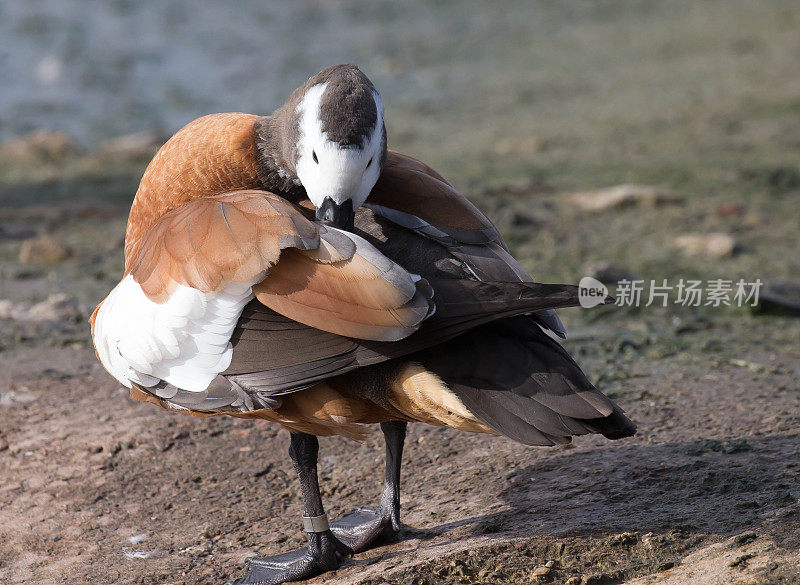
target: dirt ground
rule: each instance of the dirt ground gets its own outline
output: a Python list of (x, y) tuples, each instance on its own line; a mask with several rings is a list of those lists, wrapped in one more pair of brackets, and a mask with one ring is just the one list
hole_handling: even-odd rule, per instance
[[(577, 308), (564, 314), (573, 335), (567, 344), (594, 379), (621, 404), (639, 425), (638, 436), (615, 443), (591, 436), (559, 448), (527, 448), (502, 439), (412, 424), (404, 463), (402, 505), (406, 528), (403, 540), (354, 557), (339, 570), (312, 582), (337, 584), (552, 583), (592, 585), (626, 583), (659, 584), (800, 584), (800, 508), (797, 481), (800, 470), (800, 360), (797, 319), (743, 314), (716, 318), (678, 316), (656, 311), (645, 315), (613, 309), (592, 322)], [(288, 432), (275, 426), (222, 417), (207, 419), (173, 414), (135, 402), (100, 368), (87, 341), (86, 306), (67, 303), (53, 321), (16, 316), (2, 320), (0, 368), (0, 582), (38, 584), (221, 584), (242, 573), (246, 556), (273, 554), (302, 545), (298, 488), (288, 456)], [(383, 461), (382, 442), (377, 430), (362, 444), (339, 438), (322, 439), (320, 472), (323, 494), (331, 517), (341, 516), (355, 506), (375, 504), (380, 491)], [(11, 288), (21, 291), (49, 282), (45, 275), (18, 274)], [(95, 218), (67, 220), (61, 229), (79, 234)]]
[[(800, 583), (800, 508), (797, 489), (800, 455), (796, 354), (763, 354), (770, 371), (743, 377), (736, 366), (711, 367), (702, 360), (680, 372), (666, 365), (641, 364), (633, 381), (620, 385), (620, 400), (642, 429), (637, 437), (614, 444), (588, 437), (567, 448), (532, 449), (499, 438), (469, 435), (417, 425), (411, 428), (405, 462), (402, 504), (407, 528), (404, 541), (356, 556), (335, 573), (314, 581), (320, 583), (530, 583), (537, 568), (551, 564), (545, 580), (555, 583)], [(252, 554), (273, 554), (300, 545), (298, 490), (286, 452), (289, 434), (273, 426), (226, 418), (202, 419), (170, 414), (132, 401), (98, 366), (88, 348), (42, 348), (7, 353), (0, 364), (3, 393), (0, 498), (0, 576), (9, 583), (222, 583), (241, 572), (244, 559)], [(382, 469), (381, 440), (374, 434), (363, 445), (342, 439), (323, 439), (320, 469), (323, 493), (333, 518), (353, 507), (374, 502), (379, 494)]]

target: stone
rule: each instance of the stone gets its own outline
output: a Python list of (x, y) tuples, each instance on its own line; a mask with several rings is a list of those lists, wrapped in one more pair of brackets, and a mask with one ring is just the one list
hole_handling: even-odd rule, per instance
[(165, 141), (164, 137), (159, 133), (152, 131), (143, 131), (113, 138), (105, 141), (100, 144), (96, 150), (96, 154), (129, 158), (142, 157), (152, 157), (158, 149)]
[(670, 191), (656, 187), (632, 184), (623, 184), (612, 187), (575, 193), (568, 195), (568, 199), (574, 206), (583, 211), (592, 212), (600, 212), (619, 209), (641, 205), (652, 207), (669, 204), (675, 204), (684, 201), (682, 197)]
[(32, 321), (44, 322), (45, 321), (78, 321), (83, 315), (83, 313), (77, 302), (76, 302), (63, 293), (55, 293), (50, 295), (47, 299), (31, 306), (27, 312), (27, 318)]
[(61, 132), (44, 130), (37, 130), (28, 134), (9, 140), (0, 146), (0, 160), (8, 162), (35, 162), (60, 159), (77, 154), (79, 149), (76, 143), (67, 135)]
[(702, 255), (714, 259), (720, 259), (732, 257), (736, 248), (736, 242), (732, 235), (722, 232), (714, 232), (706, 234), (685, 234), (680, 236), (675, 239), (675, 246), (687, 255)]
[(23, 241), (20, 248), (19, 259), (20, 263), (29, 265), (34, 264), (41, 265), (56, 264), (66, 259), (70, 253), (68, 248), (58, 239), (52, 236), (45, 235)]
[(721, 217), (740, 217), (744, 215), (747, 209), (742, 204), (733, 202), (726, 202), (719, 205), (716, 210), (717, 215)]
[(495, 152), (499, 155), (508, 155), (512, 154), (523, 155), (529, 155), (537, 153), (541, 151), (545, 148), (545, 144), (537, 137), (516, 138), (508, 137), (497, 141), (494, 145)]
[(551, 571), (550, 567), (544, 566), (540, 566), (535, 568), (532, 572), (532, 577), (538, 581), (545, 580), (549, 575)]

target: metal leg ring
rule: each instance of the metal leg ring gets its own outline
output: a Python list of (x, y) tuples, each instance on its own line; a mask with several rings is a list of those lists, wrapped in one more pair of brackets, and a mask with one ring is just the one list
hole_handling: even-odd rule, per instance
[(306, 533), (320, 533), (329, 530), (329, 524), (327, 514), (311, 517), (305, 516), (302, 517), (303, 523), (303, 528)]

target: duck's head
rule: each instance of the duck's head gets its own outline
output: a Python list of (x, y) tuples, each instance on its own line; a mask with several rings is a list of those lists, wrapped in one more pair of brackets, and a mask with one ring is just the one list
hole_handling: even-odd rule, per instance
[(280, 139), (272, 143), (280, 152), (261, 151), (279, 164), (279, 171), (287, 174), (305, 189), (307, 196), (316, 208), (316, 217), (345, 229), (352, 229), (355, 210), (364, 203), (379, 177), (386, 155), (386, 134), (381, 96), (369, 79), (355, 65), (338, 65), (326, 69), (311, 78), (291, 95), (286, 104), (273, 114), (274, 122), (272, 130), (280, 135)]

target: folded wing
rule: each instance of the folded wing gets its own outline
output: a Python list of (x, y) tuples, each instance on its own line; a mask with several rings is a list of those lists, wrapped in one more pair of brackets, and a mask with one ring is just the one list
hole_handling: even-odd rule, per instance
[(168, 297), (179, 284), (207, 293), (218, 291), (231, 282), (252, 282), (254, 295), (266, 306), (291, 319), (318, 329), (361, 339), (388, 340), (400, 339), (412, 333), (431, 309), (425, 295), (428, 289), (397, 264), (383, 256), (360, 236), (311, 222), (294, 205), (278, 196), (264, 191), (247, 190), (206, 198), (188, 203), (163, 216), (149, 231), (135, 250), (136, 257), (129, 261), (131, 275), (150, 299), (161, 301)]
[(253, 297), (293, 321), (333, 334), (383, 341), (402, 338), (414, 332), (430, 310), (429, 286), (380, 254), (363, 238), (310, 222), (293, 204), (271, 193), (249, 189), (191, 201), (161, 216), (132, 248), (126, 261), (130, 271), (94, 313), (93, 335), (98, 355), (108, 370), (129, 388), (134, 383), (150, 388), (163, 382), (190, 392), (204, 391), (231, 362), (233, 351), (230, 339), (245, 306)]
[[(533, 282), (532, 278), (508, 251), (508, 247), (496, 228), (480, 210), (430, 167), (414, 158), (389, 150), (383, 172), (365, 205), (380, 216), (439, 243), (446, 247), (451, 254), (463, 262), (475, 278), (486, 281)], [(566, 330), (554, 310), (536, 312), (535, 320), (561, 337), (566, 337)]]

